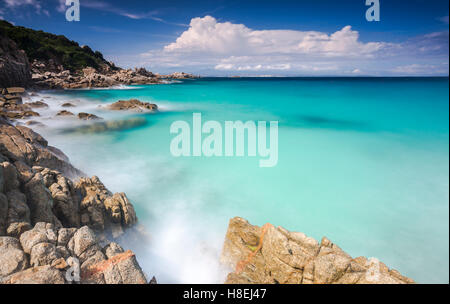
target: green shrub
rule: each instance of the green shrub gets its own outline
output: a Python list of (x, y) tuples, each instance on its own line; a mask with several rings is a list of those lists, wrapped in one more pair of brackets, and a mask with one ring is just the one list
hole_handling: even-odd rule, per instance
[(64, 66), (64, 68), (75, 72), (87, 67), (99, 68), (103, 64), (110, 65), (105, 60), (99, 51), (94, 52), (87, 46), (80, 47), (78, 43), (70, 40), (66, 37), (62, 35), (57, 35), (13, 25), (0, 19), (0, 35), (4, 35), (15, 41), (19, 48), (25, 50), (30, 62), (34, 60), (46, 60), (53, 59), (56, 63)]

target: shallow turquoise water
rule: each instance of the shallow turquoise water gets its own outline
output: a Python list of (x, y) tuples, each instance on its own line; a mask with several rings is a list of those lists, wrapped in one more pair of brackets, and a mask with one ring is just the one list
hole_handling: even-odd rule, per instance
[[(159, 104), (163, 112), (155, 115), (144, 115), (148, 124), (129, 130), (83, 135), (42, 130), (51, 143), (63, 149), (75, 165), (90, 174), (97, 174), (112, 191), (125, 191), (135, 205), (141, 222), (151, 232), (148, 249), (138, 251), (147, 273), (155, 274), (163, 282), (211, 282), (223, 280), (223, 274), (216, 264), (229, 218), (240, 215), (258, 226), (268, 222), (296, 231), (301, 231), (318, 239), (325, 235), (352, 255), (374, 257), (421, 283), (449, 282), (449, 107), (448, 78), (423, 79), (353, 78), (295, 78), (221, 79), (197, 80), (165, 85), (138, 86), (132, 89), (75, 91), (51, 94), (57, 98), (82, 98), (94, 103), (108, 103), (123, 99), (135, 98)], [(169, 134), (169, 126), (176, 120), (192, 121), (192, 112), (201, 112), (203, 120), (279, 121), (279, 161), (275, 168), (259, 168), (257, 158), (246, 157), (220, 158), (173, 158), (168, 148), (174, 135)], [(110, 114), (97, 110), (100, 116), (111, 119)]]

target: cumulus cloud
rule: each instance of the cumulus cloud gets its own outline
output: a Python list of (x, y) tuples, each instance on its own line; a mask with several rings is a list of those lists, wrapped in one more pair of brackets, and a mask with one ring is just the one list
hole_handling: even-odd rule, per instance
[(331, 34), (315, 31), (277, 30), (254, 30), (242, 24), (227, 22), (221, 22), (210, 16), (192, 18), (188, 29), (181, 34), (174, 42), (168, 44), (161, 50), (152, 50), (142, 55), (143, 63), (150, 67), (169, 66), (176, 62), (184, 66), (194, 66), (199, 69), (228, 72), (247, 72), (272, 71), (287, 74), (302, 72), (323, 73), (339, 71), (350, 74), (358, 67), (353, 65), (348, 65), (347, 61), (363, 60), (374, 57), (379, 53), (393, 47), (393, 45), (385, 42), (362, 42), (359, 38), (359, 33), (350, 26), (346, 26)]
[[(441, 66), (448, 61), (448, 32), (437, 32), (412, 38), (403, 42), (393, 43), (381, 41), (361, 41), (359, 32), (348, 25), (331, 33), (315, 31), (283, 30), (254, 30), (245, 25), (228, 22), (221, 22), (210, 16), (192, 18), (188, 28), (173, 41), (161, 49), (153, 50), (141, 55), (141, 64), (153, 69), (176, 68), (183, 67), (189, 71), (225, 74), (257, 74), (261, 72), (272, 72), (279, 75), (390, 75), (397, 73), (407, 73), (408, 69), (399, 67), (405, 67), (426, 60), (431, 61), (423, 65), (423, 69)], [(443, 71), (439, 67), (431, 71)]]
[(235, 24), (228, 22), (218, 22), (214, 17), (192, 18), (189, 28), (173, 43), (166, 46), (164, 50), (168, 52), (203, 52), (232, 55), (267, 54), (313, 54), (317, 56), (337, 57), (342, 56), (369, 56), (383, 48), (386, 44), (377, 42), (363, 43), (359, 41), (359, 33), (348, 26), (330, 35), (324, 33), (312, 31), (274, 30), (253, 30), (242, 24)]

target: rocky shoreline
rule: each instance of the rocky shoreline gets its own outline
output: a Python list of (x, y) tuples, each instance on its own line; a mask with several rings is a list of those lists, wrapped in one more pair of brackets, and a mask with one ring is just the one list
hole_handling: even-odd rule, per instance
[(112, 69), (106, 66), (100, 70), (89, 67), (77, 72), (73, 72), (66, 70), (61, 65), (53, 68), (54, 72), (48, 71), (48, 66), (52, 64), (38, 62), (33, 62), (31, 70), (32, 76), (32, 87), (36, 89), (72, 89), (95, 88), (108, 88), (113, 86), (126, 85), (164, 84), (174, 80), (185, 79), (194, 79), (199, 77), (191, 74), (183, 73), (175, 73), (167, 75), (163, 75), (155, 74), (146, 70), (145, 68), (125, 69), (118, 68)]
[(132, 252), (124, 250), (118, 243), (127, 230), (127, 239), (144, 237), (137, 224), (137, 218), (133, 207), (124, 193), (111, 193), (96, 176), (89, 178), (70, 164), (67, 157), (59, 150), (48, 145), (46, 140), (29, 128), (22, 126), (14, 126), (3, 120), (0, 124), (0, 283), (38, 283), (42, 284), (65, 283), (128, 284), (133, 283), (146, 284), (149, 279), (143, 272)]

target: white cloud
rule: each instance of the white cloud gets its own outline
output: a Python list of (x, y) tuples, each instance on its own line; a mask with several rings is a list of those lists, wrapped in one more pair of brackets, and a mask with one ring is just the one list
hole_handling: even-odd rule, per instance
[(218, 22), (214, 17), (207, 16), (200, 18), (193, 18), (188, 29), (181, 34), (174, 42), (170, 43), (160, 50), (153, 50), (143, 54), (141, 63), (151, 68), (173, 67), (175, 62), (184, 67), (199, 70), (207, 70), (221, 72), (249, 72), (272, 71), (279, 74), (311, 73), (316, 74), (336, 73), (338, 71), (349, 74), (356, 68), (354, 63), (351, 68), (346, 65), (346, 61), (363, 60), (373, 58), (381, 51), (392, 48), (392, 44), (381, 42), (371, 42), (365, 43), (360, 41), (358, 32), (347, 26), (331, 34), (315, 31), (273, 30), (254, 30), (242, 24), (237, 24), (229, 22)]
[(36, 0), (5, 0), (5, 2), (6, 6), (12, 8), (29, 5), (34, 7), (38, 10), (40, 11), (41, 7), (41, 4)]
[(25, 6), (30, 6), (34, 8), (36, 12), (36, 13), (41, 14), (41, 12), (48, 16), (50, 15), (48, 11), (46, 10), (42, 10), (42, 6), (40, 1), (36, 0), (4, 0), (7, 9), (15, 10), (20, 7)]
[(392, 71), (397, 74), (402, 75), (420, 75), (424, 76), (436, 74), (443, 74), (446, 70), (448, 73), (448, 63), (445, 63), (440, 65), (422, 64), (412, 64), (400, 66), (395, 67)]
[(292, 69), (290, 64), (286, 64), (264, 65), (259, 64), (255, 65), (238, 65), (226, 63), (222, 63), (217, 65), (213, 68), (216, 70), (227, 71), (233, 71), (231, 70), (240, 71), (281, 71), (288, 70)]
[(381, 41), (361, 41), (359, 32), (348, 26), (338, 28), (332, 34), (316, 31), (282, 30), (253, 30), (245, 25), (228, 22), (220, 22), (210, 16), (192, 19), (189, 27), (174, 40), (161, 49), (155, 49), (141, 55), (139, 64), (154, 70), (169, 72), (181, 68), (185, 71), (209, 75), (239, 74), (252, 75), (260, 75), (261, 72), (280, 75), (372, 75), (376, 76), (406, 74), (407, 66), (420, 63), (423, 65), (423, 71), (428, 68), (430, 73), (442, 75), (449, 74), (442, 67), (448, 67), (442, 62), (448, 62), (448, 31), (432, 33), (411, 38), (403, 42), (393, 43)]
[(383, 48), (386, 44), (377, 42), (363, 43), (359, 41), (359, 33), (348, 26), (330, 35), (321, 32), (309, 31), (277, 30), (253, 30), (242, 24), (235, 24), (228, 22), (219, 22), (211, 16), (191, 19), (190, 27), (174, 42), (168, 45), (163, 49), (167, 52), (202, 52), (231, 55), (256, 55), (279, 54), (314, 54), (315, 56), (338, 57), (361, 56), (369, 56)]

